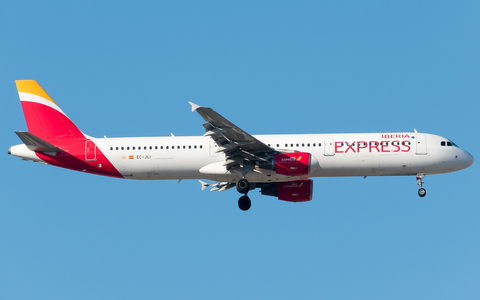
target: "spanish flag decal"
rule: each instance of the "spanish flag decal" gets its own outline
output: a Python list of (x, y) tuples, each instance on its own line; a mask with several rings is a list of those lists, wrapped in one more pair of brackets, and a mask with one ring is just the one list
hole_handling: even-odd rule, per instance
[(135, 156), (131, 155), (130, 154), (129, 159), (134, 159), (134, 157)]

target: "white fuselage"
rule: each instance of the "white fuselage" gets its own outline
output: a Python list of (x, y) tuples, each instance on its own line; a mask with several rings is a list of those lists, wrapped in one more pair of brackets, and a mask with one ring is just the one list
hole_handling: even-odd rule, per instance
[[(270, 170), (256, 169), (245, 176), (250, 182), (262, 182), (285, 181), (310, 177), (349, 176), (387, 176), (446, 173), (463, 169), (472, 164), (473, 158), (469, 153), (457, 147), (447, 139), (437, 135), (416, 133), (367, 133), (363, 134), (312, 134), (278, 135), (259, 135), (253, 136), (279, 152), (308, 152), (315, 158), (312, 172), (306, 176), (296, 177), (280, 175)], [(187, 136), (185, 137), (145, 137), (123, 138), (91, 138), (97, 146), (121, 174), (127, 179), (150, 180), (177, 179), (206, 179), (229, 182), (234, 182), (242, 178), (242, 174), (237, 172), (230, 173), (223, 165), (225, 158), (224, 153), (217, 153), (217, 146), (210, 137)]]

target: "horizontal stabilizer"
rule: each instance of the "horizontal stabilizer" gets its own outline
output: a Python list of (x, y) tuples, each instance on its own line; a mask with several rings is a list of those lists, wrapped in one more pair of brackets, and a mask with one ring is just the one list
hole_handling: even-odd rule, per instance
[(63, 151), (63, 150), (53, 145), (34, 135), (28, 132), (22, 132), (19, 131), (15, 132), (22, 141), (27, 147), (28, 149), (32, 151), (51, 152), (58, 152)]

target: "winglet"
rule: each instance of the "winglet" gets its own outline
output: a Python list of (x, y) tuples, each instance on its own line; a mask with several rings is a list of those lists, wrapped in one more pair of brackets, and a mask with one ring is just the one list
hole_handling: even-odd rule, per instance
[(203, 190), (209, 186), (211, 185), (211, 184), (204, 182), (200, 180), (198, 181), (200, 182), (202, 186), (202, 190)]
[(202, 107), (194, 103), (189, 101), (188, 103), (192, 106), (192, 110), (190, 111), (194, 112), (197, 108)]

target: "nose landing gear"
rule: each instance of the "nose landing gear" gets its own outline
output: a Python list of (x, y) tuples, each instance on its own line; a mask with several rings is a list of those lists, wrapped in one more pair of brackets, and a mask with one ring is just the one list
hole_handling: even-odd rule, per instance
[(416, 178), (417, 180), (417, 184), (419, 187), (418, 194), (420, 197), (424, 197), (426, 195), (426, 191), (422, 186), (424, 182), (423, 183), (423, 178), (426, 176), (422, 174), (417, 174)]
[(244, 196), (240, 197), (238, 201), (238, 205), (239, 207), (242, 211), (246, 211), (250, 209), (251, 205), (251, 201), (247, 194), (250, 189), (250, 185), (248, 181), (244, 178), (243, 178), (237, 182), (236, 186), (239, 193), (244, 194)]

